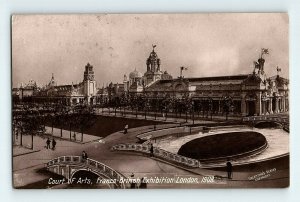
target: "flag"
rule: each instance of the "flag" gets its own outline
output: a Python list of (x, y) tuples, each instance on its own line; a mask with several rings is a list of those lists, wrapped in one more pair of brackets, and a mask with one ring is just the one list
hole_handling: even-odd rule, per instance
[(269, 54), (269, 53), (268, 49), (262, 48), (262, 54)]
[(181, 68), (180, 66), (181, 70), (187, 70), (189, 68), (185, 67), (182, 66)]
[(157, 45), (152, 45), (153, 48), (157, 47), (155, 46)]

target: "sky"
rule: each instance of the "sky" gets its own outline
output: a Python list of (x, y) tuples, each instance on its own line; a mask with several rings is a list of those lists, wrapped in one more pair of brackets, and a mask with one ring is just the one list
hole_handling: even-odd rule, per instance
[(12, 20), (12, 75), (13, 87), (17, 87), (22, 83), (26, 83), (30, 80), (36, 81), (38, 85), (44, 85), (49, 82), (53, 73), (58, 85), (76, 83), (83, 81), (84, 66), (89, 63), (93, 66), (98, 87), (112, 83), (122, 83), (124, 74), (128, 75), (131, 71), (135, 70), (145, 73), (146, 69), (146, 60), (152, 50), (152, 44), (156, 45), (155, 51), (161, 60), (161, 69), (168, 72), (175, 78), (179, 76), (181, 65), (189, 68), (183, 73), (185, 77), (198, 77), (248, 74), (253, 71), (253, 61), (257, 60), (262, 48), (269, 48), (269, 55), (265, 55), (265, 71), (268, 76), (277, 75), (276, 67), (281, 68), (280, 75), (287, 78), (289, 74), (288, 15), (283, 13), (225, 13), (211, 14), (116, 14), (62, 15), (13, 15)]

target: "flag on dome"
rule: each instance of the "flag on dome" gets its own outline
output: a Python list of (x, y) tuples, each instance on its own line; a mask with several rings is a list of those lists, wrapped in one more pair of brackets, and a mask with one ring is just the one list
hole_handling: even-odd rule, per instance
[(269, 50), (264, 48), (262, 48), (262, 54), (269, 54)]

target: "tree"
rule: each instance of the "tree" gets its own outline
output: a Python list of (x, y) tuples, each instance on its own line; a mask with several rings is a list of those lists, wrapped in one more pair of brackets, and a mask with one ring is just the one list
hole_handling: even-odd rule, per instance
[[(40, 114), (38, 110), (35, 109), (30, 106), (26, 106), (25, 108), (24, 106), (24, 113), (20, 121), (21, 121), (21, 134), (27, 135), (31, 135), (31, 148), (32, 150), (34, 146), (33, 137), (38, 134), (44, 134), (45, 132), (45, 120), (44, 116)], [(22, 142), (22, 138), (21, 136), (21, 140)]]
[(226, 122), (228, 119), (228, 115), (230, 111), (231, 107), (232, 109), (233, 103), (232, 98), (229, 96), (225, 96), (223, 99), (223, 111), (225, 112), (226, 116)]
[(83, 134), (84, 130), (89, 128), (90, 127), (96, 122), (97, 118), (95, 114), (95, 110), (94, 110), (93, 106), (80, 106), (80, 108), (78, 108), (74, 114), (75, 115), (74, 118), (75, 118), (74, 121), (79, 127), (81, 134), (81, 142), (83, 142)]

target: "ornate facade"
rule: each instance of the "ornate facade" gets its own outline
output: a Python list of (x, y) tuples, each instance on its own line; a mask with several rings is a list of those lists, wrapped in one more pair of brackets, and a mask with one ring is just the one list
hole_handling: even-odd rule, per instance
[(269, 114), (287, 112), (289, 109), (289, 95), (288, 80), (277, 75), (269, 77), (265, 74), (264, 67), (265, 60), (262, 55), (255, 63), (255, 68), (251, 74), (213, 77), (189, 78), (178, 77), (174, 79), (167, 73), (161, 72), (161, 62), (153, 48), (148, 59), (146, 61), (147, 72), (143, 75), (135, 70), (129, 74), (129, 82), (125, 74), (124, 79), (124, 93), (133, 94), (142, 94), (149, 99), (163, 99), (167, 98), (174, 99), (183, 99), (190, 98), (193, 102), (195, 106), (202, 106), (209, 105), (213, 114), (224, 113), (224, 102), (230, 101), (230, 111), (239, 116), (267, 115)]
[[(35, 88), (30, 96), (30, 100), (36, 102), (54, 102), (61, 103), (66, 105), (83, 104), (89, 104), (97, 102), (95, 98), (97, 93), (96, 86), (96, 82), (94, 76), (93, 66), (88, 63), (85, 67), (84, 75), (82, 82), (78, 84), (62, 85), (58, 85), (54, 78), (54, 76), (52, 73), (52, 77), (47, 85), (41, 88)], [(19, 89), (22, 93), (20, 94), (24, 94), (23, 90), (28, 89), (21, 86)], [(19, 98), (22, 100), (26, 100), (24, 96)]]
[(146, 88), (147, 88), (156, 82), (162, 80), (167, 80), (172, 79), (172, 76), (165, 71), (163, 72), (161, 69), (161, 62), (156, 53), (154, 50), (154, 48), (157, 46), (153, 46), (153, 49), (149, 56), (146, 62), (147, 71), (143, 74), (139, 72), (135, 69), (134, 71), (129, 74), (129, 80), (128, 80), (126, 75), (124, 75), (124, 80), (123, 80), (125, 92), (134, 93), (143, 93)]

